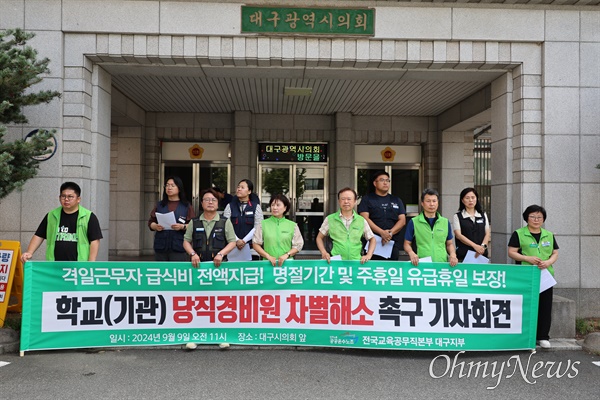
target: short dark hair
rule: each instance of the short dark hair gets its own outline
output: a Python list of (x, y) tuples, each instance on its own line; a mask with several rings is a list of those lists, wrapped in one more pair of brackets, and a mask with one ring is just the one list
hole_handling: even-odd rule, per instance
[(522, 215), (525, 222), (527, 222), (530, 214), (534, 213), (539, 212), (543, 215), (543, 221), (545, 221), (547, 216), (547, 214), (545, 208), (541, 206), (537, 205), (533, 204), (535, 205), (531, 205), (526, 208)]
[(427, 188), (422, 192), (421, 197), (421, 202), (423, 202), (426, 195), (435, 195), (438, 199), (439, 201), (439, 194), (437, 190), (431, 188)]
[(243, 179), (239, 181), (238, 185), (243, 182), (245, 182), (247, 185), (250, 192), (254, 193), (254, 185), (252, 181), (248, 179)]
[(346, 191), (350, 191), (353, 193), (354, 197), (355, 201), (356, 200), (358, 196), (355, 190), (349, 187), (345, 187), (338, 191), (337, 197), (339, 201), (339, 199), (341, 194), (342, 193)]
[(269, 202), (270, 207), (275, 201), (280, 201), (284, 204), (285, 208), (284, 212), (282, 213), (284, 214), (288, 212), (290, 208), (290, 202), (288, 198), (285, 195), (281, 194), (276, 194), (271, 197), (271, 198)]
[(81, 194), (81, 189), (79, 185), (78, 184), (74, 182), (68, 181), (69, 182), (64, 182), (60, 187), (60, 193), (61, 193), (65, 190), (69, 189), (74, 191), (79, 198)]
[(200, 197), (201, 201), (203, 201), (205, 195), (210, 193), (211, 194), (217, 199), (219, 199), (218, 193), (214, 190), (214, 189), (210, 188), (202, 191)]
[(371, 177), (371, 182), (375, 182), (379, 177), (379, 176), (384, 175), (388, 178), (390, 177), (388, 173), (386, 171), (382, 170), (378, 170), (374, 172)]

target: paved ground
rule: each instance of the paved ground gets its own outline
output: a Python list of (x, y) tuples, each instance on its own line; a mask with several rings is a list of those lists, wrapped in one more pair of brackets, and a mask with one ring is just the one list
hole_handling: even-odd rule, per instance
[(455, 353), (322, 349), (295, 350), (291, 348), (250, 348), (240, 347), (218, 351), (216, 346), (203, 346), (194, 352), (178, 349), (135, 349), (100, 351), (83, 350), (32, 352), (20, 357), (16, 354), (1, 354), (0, 361), (10, 363), (0, 367), (0, 397), (4, 399), (160, 399), (195, 398), (228, 399), (438, 399), (458, 399), (484, 398), (501, 399), (534, 399), (597, 398), (600, 374), (600, 357), (579, 350), (491, 353)]

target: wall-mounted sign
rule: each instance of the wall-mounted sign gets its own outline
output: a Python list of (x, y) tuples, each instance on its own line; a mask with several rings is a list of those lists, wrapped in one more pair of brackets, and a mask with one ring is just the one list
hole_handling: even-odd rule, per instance
[(242, 33), (288, 33), (334, 35), (374, 35), (374, 24), (375, 10), (367, 8), (359, 9), (335, 8), (291, 8), (242, 6)]
[(282, 143), (259, 143), (259, 161), (264, 162), (288, 162), (321, 163), (327, 161), (327, 144), (304, 144)]
[(202, 158), (204, 152), (204, 148), (203, 148), (197, 144), (192, 145), (188, 150), (190, 157), (190, 159), (202, 159)]
[(205, 142), (161, 142), (162, 161), (230, 161), (230, 143), (222, 142), (211, 143)]
[(355, 163), (374, 163), (407, 164), (416, 165), (421, 164), (421, 147), (412, 145), (397, 146), (395, 145), (355, 145)]
[[(32, 159), (39, 161), (45, 161), (49, 159), (56, 153), (57, 145), (57, 141), (55, 136), (53, 136), (48, 139), (49, 146), (45, 148), (46, 153), (38, 156), (33, 156)], [(26, 142), (31, 140), (33, 136), (37, 135), (39, 131), (37, 128), (28, 134), (25, 139)]]

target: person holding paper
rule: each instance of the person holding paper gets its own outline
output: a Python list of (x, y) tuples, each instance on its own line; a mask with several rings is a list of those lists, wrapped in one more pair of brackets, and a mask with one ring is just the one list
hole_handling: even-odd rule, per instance
[(453, 218), (453, 229), (456, 240), (456, 251), (458, 259), (461, 263), (465, 258), (468, 250), (476, 252), (475, 257), (482, 255), (488, 258), (488, 245), (491, 238), (491, 231), (488, 218), (482, 209), (477, 191), (473, 187), (469, 187), (462, 190), (460, 194), (459, 207), (458, 211)]
[(398, 261), (402, 240), (400, 232), (406, 223), (406, 211), (403, 203), (399, 198), (388, 193), (390, 188), (390, 178), (388, 173), (383, 170), (375, 172), (372, 176), (372, 181), (375, 191), (368, 194), (363, 197), (358, 207), (358, 212), (368, 223), (373, 232), (381, 237), (381, 243), (383, 247), (392, 240), (393, 245), (391, 256), (387, 258), (374, 254), (373, 259), (378, 260), (389, 260)]
[(235, 242), (236, 238), (233, 226), (230, 220), (225, 218), (221, 218), (218, 213), (218, 193), (213, 189), (207, 189), (201, 192), (201, 201), (204, 212), (197, 218), (192, 219), (185, 233), (183, 245), (185, 250), (190, 257), (193, 267), (197, 268), (200, 262), (210, 261), (214, 262), (214, 267), (219, 267), (229, 252), (235, 248)]
[(253, 182), (248, 179), (242, 179), (238, 184), (236, 191), (236, 195), (225, 208), (222, 216), (230, 219), (234, 227), (236, 238), (236, 246), (240, 251), (249, 243), (253, 236), (249, 234), (252, 229), (258, 228), (263, 218), (263, 214), (258, 196), (254, 192), (254, 187)]
[[(317, 246), (321, 254), (322, 258), (330, 262), (332, 256), (341, 256), (341, 260), (359, 260), (363, 264), (371, 259), (376, 247), (376, 240), (373, 233), (366, 220), (354, 211), (354, 206), (356, 205), (357, 193), (352, 189), (348, 187), (341, 189), (338, 193), (338, 202), (340, 207), (339, 211), (329, 215), (325, 218), (319, 230), (316, 240)], [(330, 254), (325, 250), (324, 239), (328, 235), (334, 243)], [(365, 256), (361, 254), (362, 246), (361, 237), (364, 237), (369, 243), (368, 250)]]
[[(439, 195), (437, 191), (433, 189), (426, 189), (422, 192), (421, 199), (422, 212), (417, 216), (411, 219), (407, 226), (404, 243), (404, 249), (409, 256), (412, 264), (416, 266), (419, 264), (419, 259), (431, 257), (431, 262), (449, 262), (452, 267), (458, 264), (450, 223), (447, 219), (443, 217), (437, 212), (439, 205)], [(412, 242), (416, 242), (417, 252), (412, 249)]]
[[(187, 200), (182, 180), (177, 176), (171, 176), (166, 179), (164, 187), (162, 200), (158, 202), (151, 212), (148, 222), (149, 229), (155, 232), (154, 243), (155, 261), (190, 261), (183, 247), (183, 240), (187, 225), (190, 220), (195, 217), (195, 213), (192, 204)], [(174, 212), (174, 222), (170, 225), (164, 226), (159, 224), (156, 213), (167, 214), (171, 212)]]
[(285, 218), (284, 215), (290, 208), (290, 202), (288, 198), (282, 194), (277, 194), (271, 197), (270, 202), (271, 217), (261, 222), (256, 229), (252, 241), (252, 245), (254, 249), (261, 257), (270, 261), (273, 266), (282, 266), (287, 259), (291, 259), (302, 250), (304, 243), (302, 235), (297, 224), (290, 220)]
[[(530, 205), (525, 210), (522, 215), (527, 225), (514, 231), (508, 243), (508, 256), (517, 262), (517, 264), (528, 265), (536, 265), (540, 270), (547, 269), (554, 277), (554, 271), (553, 264), (558, 260), (558, 245), (553, 234), (549, 231), (542, 228), (547, 216), (546, 210), (542, 207), (538, 205)], [(536, 338), (539, 344), (543, 348), (550, 348), (549, 335), (551, 321), (553, 294), (553, 288), (551, 287), (539, 294), (539, 302), (537, 332)]]
[(45, 256), (47, 261), (96, 261), (100, 245), (100, 241), (103, 237), (98, 219), (94, 213), (80, 205), (81, 197), (81, 188), (76, 182), (66, 182), (61, 185), (59, 199), (61, 206), (47, 213), (34, 234), (26, 250), (21, 256), (21, 261), (24, 263), (30, 259), (42, 243), (46, 239), (46, 252)]

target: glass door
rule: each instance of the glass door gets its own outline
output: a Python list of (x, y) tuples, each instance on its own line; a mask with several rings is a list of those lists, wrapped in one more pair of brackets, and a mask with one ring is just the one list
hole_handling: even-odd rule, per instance
[(269, 203), (271, 196), (281, 193), (289, 198), (291, 205), (287, 217), (297, 223), (304, 239), (304, 246), (303, 251), (317, 251), (315, 239), (324, 217), (327, 190), (326, 183), (326, 165), (290, 164), (286, 165), (262, 164), (259, 171), (258, 193), (260, 193), (261, 203), (265, 218), (270, 215)]
[[(187, 199), (191, 202), (198, 215), (202, 211), (199, 198), (201, 191), (213, 187), (218, 187), (225, 191), (229, 188), (230, 165), (225, 163), (207, 163), (171, 162), (165, 162), (163, 165), (163, 173), (161, 179), (161, 188), (168, 177), (173, 175), (178, 176), (182, 179)], [(162, 188), (160, 195), (162, 197)]]

